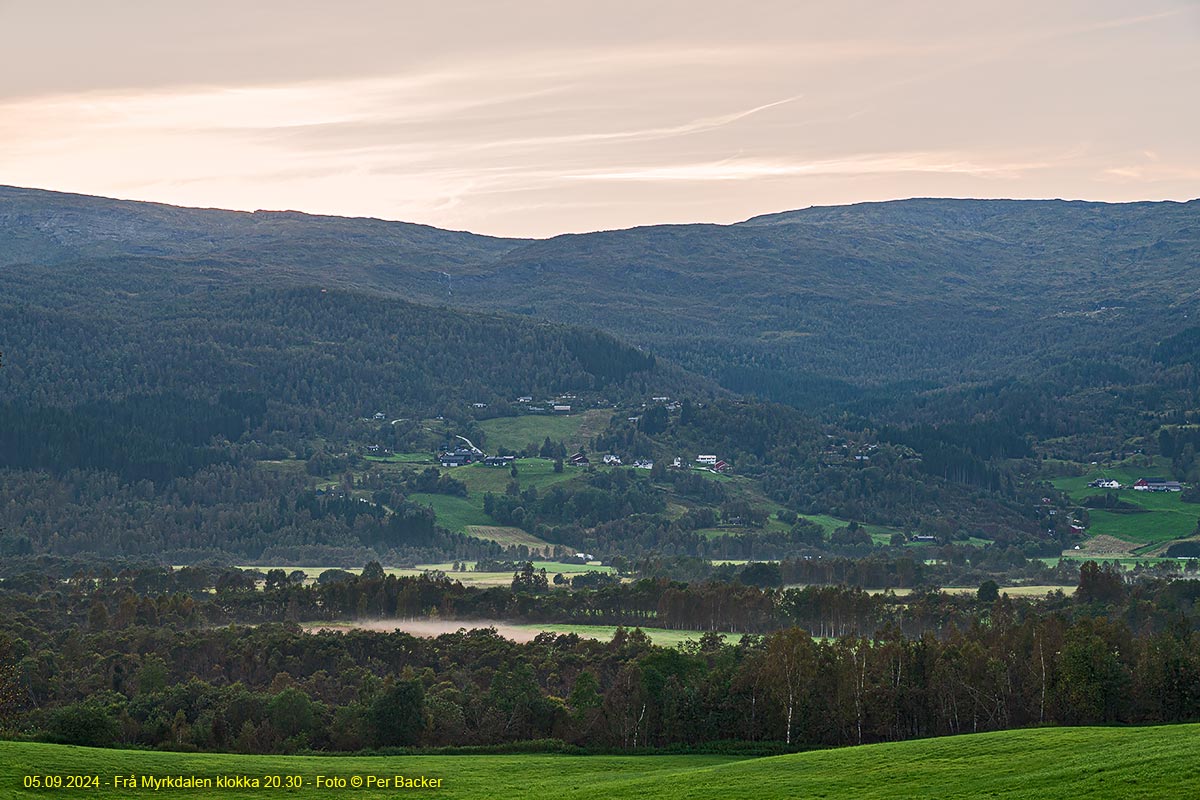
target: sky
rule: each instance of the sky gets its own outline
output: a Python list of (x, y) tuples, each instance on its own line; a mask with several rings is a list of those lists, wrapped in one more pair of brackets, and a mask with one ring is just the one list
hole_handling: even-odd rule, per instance
[(108, 0), (0, 0), (0, 183), (200, 207), (284, 210), (402, 220), (496, 235), (533, 237), (661, 223), (735, 222), (755, 215), (797, 208), (913, 197), (1064, 198), (1113, 202), (1200, 197), (1200, 0), (972, 0), (868, 2), (569, 1), (375, 2)]

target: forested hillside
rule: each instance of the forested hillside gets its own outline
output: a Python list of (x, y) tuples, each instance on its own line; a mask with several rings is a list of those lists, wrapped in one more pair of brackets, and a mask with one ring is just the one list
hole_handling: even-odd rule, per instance
[[(117, 267), (123, 281), (152, 280), (199, 286), (268, 280), (274, 284), (355, 285), (423, 302), (505, 310), (602, 329), (716, 379), (731, 389), (816, 409), (834, 403), (900, 421), (940, 390), (1021, 379), (1023, 390), (1068, 399), (1074, 412), (1100, 404), (1106, 417), (1165, 404), (1195, 406), (1195, 338), (1180, 333), (1195, 327), (1200, 296), (1200, 201), (1120, 204), (1050, 201), (913, 200), (805, 210), (758, 217), (737, 225), (677, 225), (563, 236), (542, 241), (502, 240), (378, 220), (313, 217), (295, 213), (244, 213), (188, 209), (10, 188), (0, 190), (0, 264), (26, 265), (9, 276), (46, 268), (77, 281)], [(1113, 406), (1103, 390), (1120, 386), (1123, 404)], [(997, 410), (984, 402), (980, 414)]]
[[(432, 510), (404, 501), (415, 485), (390, 495), (387, 510), (367, 496), (312, 506), (304, 502), (319, 478), (339, 485), (367, 441), (426, 454), (456, 435), (469, 434), (486, 444), (475, 420), (516, 413), (518, 395), (546, 399), (568, 392), (601, 407), (662, 391), (701, 390), (701, 381), (605, 334), (520, 318), (419, 306), (391, 297), (334, 288), (218, 284), (204, 287), (163, 276), (178, 264), (114, 259), (65, 277), (51, 269), (3, 268), (9, 277), (0, 307), (0, 552), (9, 556), (45, 552), (130, 556), (256, 558), (274, 548), (305, 547), (323, 557), (358, 562), (376, 552), (417, 560), (499, 554), (499, 546), (436, 528)], [(263, 467), (284, 458), (285, 469)]]
[(12, 284), (0, 302), (0, 339), (4, 344), (4, 367), (0, 375), (0, 395), (8, 402), (34, 402), (61, 406), (166, 392), (214, 398), (223, 391), (255, 392), (278, 413), (309, 417), (303, 426), (320, 427), (321, 419), (402, 407), (415, 414), (461, 407), (461, 401), (507, 402), (522, 394), (543, 396), (564, 391), (607, 391), (617, 398), (631, 386), (671, 389), (687, 382), (681, 371), (658, 367), (653, 357), (603, 334), (514, 318), (430, 308), (379, 296), (315, 288), (238, 288), (184, 293), (173, 297), (170, 291), (123, 291), (123, 286), (100, 286), (101, 278), (89, 285)]
[[(502, 240), (385, 221), (188, 209), (10, 188), (0, 190), (0, 421), (0, 467), (7, 468), (5, 552), (250, 556), (299, 547), (353, 561), (378, 552), (425, 560), (495, 555), (498, 545), (460, 537), (475, 528), (496, 528), (526, 544), (641, 555), (753, 557), (905, 546), (914, 532), (940, 545), (1017, 547), (1018, 557), (1054, 555), (1079, 540), (1093, 511), (1049, 484), (1107, 459), (1193, 481), (1200, 475), (1192, 426), (1199, 420), (1197, 202), (1127, 204), (922, 200), (787, 212), (732, 225), (665, 226), (527, 241)], [(402, 463), (433, 465), (433, 450), (465, 436), (487, 446), (487, 419), (520, 418), (511, 452), (530, 459), (508, 480), (409, 474)], [(559, 431), (571, 431), (573, 446), (658, 464), (648, 475), (621, 470), (550, 477), (548, 462), (569, 456)], [(1142, 517), (1126, 542), (1132, 549), (1192, 535), (1174, 505), (1168, 531)], [(710, 479), (665, 465), (715, 451), (737, 474)], [(588, 424), (536, 422), (558, 404), (594, 414)], [(782, 403), (729, 401), (728, 389)], [(391, 466), (366, 459), (370, 453), (397, 453)], [(342, 491), (313, 505), (311, 491)], [(70, 500), (46, 506), (40, 491)], [(122, 534), (105, 539), (97, 520)]]

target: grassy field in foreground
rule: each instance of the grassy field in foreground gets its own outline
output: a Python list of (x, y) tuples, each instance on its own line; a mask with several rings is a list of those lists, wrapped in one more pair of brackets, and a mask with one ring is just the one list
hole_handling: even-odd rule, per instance
[[(628, 798), (714, 800), (817, 797), (833, 800), (908, 800), (912, 798), (1009, 798), (1013, 800), (1095, 798), (1103, 799), (1192, 797), (1195, 793), (1194, 757), (1200, 724), (1146, 728), (1065, 728), (987, 733), (742, 760), (708, 756), (567, 756), (545, 755), (353, 757), (296, 757), (209, 755), (99, 750), (26, 743), (0, 743), (0, 794), (7, 798), (83, 796), (104, 800), (153, 795), (152, 789), (118, 790), (111, 787), (114, 775), (195, 775), (298, 776), (307, 783), (301, 789), (179, 789), (161, 792), (173, 797), (242, 799), (287, 796), (301, 798), (385, 798), (404, 793), (393, 789), (317, 789), (316, 776), (405, 776), (441, 778), (442, 787), (418, 791), (442, 798), (555, 798)], [(22, 787), (24, 775), (97, 775), (108, 784), (96, 790), (28, 790)]]

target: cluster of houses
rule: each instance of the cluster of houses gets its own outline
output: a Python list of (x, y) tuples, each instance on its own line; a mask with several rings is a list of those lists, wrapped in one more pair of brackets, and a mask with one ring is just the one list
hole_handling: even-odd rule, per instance
[[(534, 396), (526, 395), (517, 397), (515, 401), (522, 410), (529, 413), (547, 413), (570, 414), (573, 410), (571, 402), (578, 398), (575, 394), (564, 394), (554, 399), (542, 401), (535, 406)], [(489, 408), (489, 403), (478, 401), (469, 403), (470, 408), (477, 410), (483, 410)], [(378, 421), (386, 420), (384, 413), (376, 413), (373, 418)]]
[[(478, 450), (465, 447), (458, 447), (452, 450), (448, 448), (438, 455), (439, 464), (447, 468), (464, 466), (479, 462), (490, 467), (509, 467), (515, 460), (515, 456), (488, 456)], [(731, 469), (731, 465), (713, 455), (701, 455), (696, 458), (696, 463), (714, 473), (725, 473)], [(588, 466), (591, 462), (586, 453), (579, 451), (567, 457), (564, 462), (573, 466)], [(655, 461), (649, 459), (636, 459), (629, 465), (636, 469), (653, 470)], [(619, 455), (607, 454), (602, 457), (603, 464), (609, 466), (623, 466), (623, 461)], [(677, 457), (671, 463), (672, 468), (683, 469), (682, 458)]]
[[(1139, 478), (1131, 487), (1136, 491), (1163, 492), (1181, 492), (1183, 488), (1180, 482), (1156, 478), (1143, 478)], [(1088, 483), (1088, 487), (1092, 488), (1111, 489), (1118, 490), (1124, 488), (1118, 481), (1110, 479), (1097, 479)]]
[[(448, 448), (439, 454), (438, 459), (443, 467), (458, 467), (481, 462), (488, 466), (509, 466), (515, 458), (511, 456), (488, 456), (476, 449), (459, 447), (452, 450)], [(516, 402), (530, 412), (550, 412), (569, 415), (573, 410), (571, 402), (578, 398), (572, 394), (562, 394), (552, 401), (546, 400), (544, 406), (533, 406), (534, 396), (526, 395), (517, 397)], [(695, 464), (714, 473), (727, 473), (732, 466), (714, 454), (703, 454), (696, 457)], [(666, 404), (667, 411), (679, 411), (683, 405), (678, 401), (673, 401), (668, 395), (650, 397), (652, 403)], [(568, 456), (564, 461), (571, 466), (588, 466), (591, 462), (587, 455), (581, 451)], [(624, 466), (621, 456), (612, 453), (602, 456), (603, 464), (610, 466)], [(655, 462), (650, 459), (637, 459), (629, 465), (636, 469), (652, 470)], [(682, 458), (676, 456), (671, 463), (671, 468), (685, 469)], [(485, 403), (472, 403), (474, 408), (487, 408)], [(630, 416), (629, 422), (637, 422), (641, 416)]]
[[(714, 473), (724, 473), (731, 469), (731, 465), (714, 455), (706, 455), (696, 457), (696, 463)], [(623, 462), (620, 456), (613, 454), (603, 455), (603, 464), (613, 466), (621, 466)], [(639, 459), (632, 462), (633, 468), (651, 470), (654, 466), (654, 461), (649, 459)], [(683, 469), (683, 463), (681, 457), (677, 457), (672, 460), (670, 467), (676, 469)]]
[(479, 461), (486, 460), (486, 457), (474, 450), (467, 448), (460, 447), (453, 450), (447, 450), (439, 454), (438, 458), (442, 467), (456, 467), (468, 465)]
[(505, 456), (487, 456), (483, 458), (483, 465), (491, 467), (507, 467), (512, 465), (515, 460), (515, 456), (507, 455)]
[(729, 464), (715, 455), (709, 454), (697, 455), (696, 463), (708, 468), (710, 472), (719, 473), (725, 473), (731, 468)]
[(528, 412), (533, 413), (543, 413), (550, 412), (558, 414), (571, 414), (573, 409), (570, 401), (576, 400), (577, 396), (573, 394), (564, 394), (552, 401), (544, 401), (544, 405), (533, 405), (534, 399), (532, 395), (524, 395), (516, 398), (516, 402)]
[[(622, 466), (623, 462), (620, 456), (613, 454), (608, 454), (603, 456), (602, 460), (605, 465), (616, 466)], [(632, 462), (631, 466), (638, 469), (644, 469), (649, 470), (654, 468), (654, 461), (647, 459), (637, 459)]]
[(1164, 492), (1182, 492), (1182, 485), (1177, 481), (1171, 481), (1154, 478), (1141, 478), (1133, 484), (1133, 489), (1137, 491)]
[(831, 434), (826, 434), (828, 441), (821, 455), (821, 461), (823, 465), (836, 465), (846, 463), (850, 461), (861, 462), (869, 462), (874, 452), (878, 449), (878, 445), (874, 443), (864, 444), (856, 444), (843, 439), (836, 438)]
[(474, 463), (480, 463), (490, 467), (509, 467), (515, 460), (515, 456), (488, 456), (478, 451), (463, 447), (452, 450), (446, 450), (438, 454), (439, 463), (444, 467), (456, 467), (468, 465)]

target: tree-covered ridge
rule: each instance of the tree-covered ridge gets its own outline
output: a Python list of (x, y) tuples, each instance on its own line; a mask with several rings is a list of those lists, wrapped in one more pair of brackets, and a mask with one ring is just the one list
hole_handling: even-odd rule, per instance
[[(760, 219), (733, 226), (679, 225), (559, 237), (506, 253), (497, 272), (481, 282), (525, 287), (510, 303), (548, 317), (555, 308), (538, 300), (570, 295), (579, 299), (570, 311), (607, 327), (618, 323), (658, 340), (659, 349), (697, 367), (701, 348), (724, 358), (738, 351), (720, 342), (748, 347), (757, 367), (794, 369), (864, 383), (918, 378), (945, 381), (954, 369), (968, 374), (1025, 367), (1050, 344), (1110, 353), (1131, 339), (1143, 347), (1170, 333), (1172, 321), (1184, 320), (1196, 280), (1194, 266), (1199, 255), (1195, 222), (1200, 203), (1091, 204), (1020, 201), (913, 200), (791, 212), (784, 223)], [(1115, 322), (1122, 336), (1105, 335)]]
[[(473, 494), (474, 507), (438, 505), (444, 524), (512, 526), (552, 543), (612, 554), (625, 546), (677, 555), (784, 556), (835, 542), (795, 515), (828, 515), (891, 529), (848, 528), (837, 547), (871, 547), (912, 532), (980, 546), (986, 540), (1045, 556), (1076, 543), (1067, 506), (1046, 508), (1041, 498), (1062, 499), (1045, 480), (1074, 469), (1047, 461), (1166, 456), (1172, 477), (1188, 480), (1198, 469), (1190, 428), (1200, 417), (1192, 333), (1172, 327), (1189, 312), (1194, 204), (1092, 204), (919, 201), (812, 210), (735, 226), (669, 226), (513, 243), (377, 221), (201, 211), (7, 189), (0, 192), (0, 268), (7, 292), (0, 300), (0, 393), (7, 422), (3, 467), (50, 469), (62, 481), (73, 470), (109, 470), (127, 484), (149, 478), (157, 490), (222, 464), (252, 472), (250, 461), (289, 463), (311, 479), (262, 501), (292, 509), (224, 551), (229, 531), (206, 530), (195, 537), (205, 552), (260, 553), (270, 530), (295, 546), (363, 547), (388, 542), (359, 514), (352, 528), (313, 534), (311, 519), (292, 529), (297, 492), (335, 483), (359, 500), (391, 507), (369, 493), (411, 491), (379, 483), (351, 454), (428, 451), (462, 435), (489, 447), (479, 421), (557, 402), (613, 410), (614, 422), (572, 445), (657, 462), (648, 479), (576, 480), (551, 490), (519, 481)], [(693, 475), (664, 474), (673, 458), (717, 452), (754, 496), (702, 486)], [(768, 403), (725, 403), (719, 389), (624, 341), (650, 343), (743, 392), (775, 397), (808, 412)], [(7, 531), (15, 547), (87, 552), (50, 538), (45, 520), (33, 515)], [(609, 328), (622, 336), (475, 311), (497, 306)], [(537, 435), (513, 447), (529, 455), (569, 456), (561, 443)], [(395, 296), (471, 306), (472, 312), (413, 305)], [(120, 528), (137, 526), (145, 511), (126, 505)], [(234, 518), (245, 524), (255, 501), (243, 496)], [(421, 546), (449, 548), (453, 540), (420, 534)], [(171, 552), (186, 546), (182, 532), (170, 527)], [(75, 531), (94, 544), (92, 525)], [(1149, 304), (1153, 293), (1180, 299)], [(139, 553), (154, 536), (137, 536)]]
[[(1046, 201), (911, 200), (803, 210), (759, 217), (737, 225), (673, 225), (555, 237), (545, 241), (500, 240), (400, 223), (279, 213), (245, 213), (180, 208), (5, 187), (0, 190), (0, 264), (92, 263), (112, 257), (156, 257), (191, 263), (187, 274), (222, 272), (223, 279), (326, 280), (394, 291), (413, 299), (518, 310), (619, 331), (623, 337), (690, 362), (750, 350), (756, 357), (742, 366), (788, 369), (865, 383), (950, 378), (954, 363), (976, 372), (1025, 366), (1066, 331), (1068, 349), (1083, 348), (1098, 355), (1148, 346), (1173, 334), (1193, 308), (1198, 252), (1196, 220), (1200, 202), (1116, 204)], [(891, 360), (868, 360), (872, 353), (893, 353)], [(1122, 335), (1105, 333), (1115, 322)]]
[(110, 471), (129, 481), (145, 480), (163, 482), (227, 458), (220, 448), (211, 446), (217, 437), (236, 442), (249, 426), (261, 425), (266, 403), (259, 397), (251, 398), (248, 409), (242, 399), (227, 391), (217, 403), (169, 395), (136, 395), (117, 402), (97, 401), (66, 410), (53, 407), (16, 404), (0, 404), (0, 468), (37, 469), (60, 473), (82, 469)]
[[(295, 548), (342, 563), (382, 554), (409, 562), (500, 555), (501, 547), (436, 528), (430, 509), (405, 503), (405, 495), (420, 487), (397, 487), (382, 520), (316, 513), (297, 500), (328, 472), (336, 481), (345, 475), (347, 449), (360, 454), (366, 440), (388, 448), (429, 451), (460, 433), (479, 436), (475, 418), (519, 413), (518, 396), (533, 396), (549, 414), (547, 400), (569, 392), (586, 408), (701, 383), (608, 335), (520, 318), (426, 307), (375, 294), (317, 287), (202, 286), (165, 277), (183, 266), (156, 260), (151, 270), (123, 270), (120, 259), (97, 271), (27, 273), (8, 267), (13, 279), (0, 303), (0, 496), (6, 509), (0, 548), (6, 554), (40, 552), (244, 558)], [(299, 458), (301, 476), (264, 471), (254, 461)]]
[[(813, 416), (781, 404), (719, 400), (701, 404), (684, 401), (677, 412), (651, 408), (635, 424), (617, 416), (596, 443), (602, 447), (652, 456), (663, 462), (683, 454), (714, 453), (735, 466), (738, 476), (752, 476), (767, 496), (793, 512), (833, 515), (936, 536), (940, 540), (967, 539), (969, 530), (1003, 545), (1023, 546), (1027, 555), (1058, 555), (1069, 533), (1055, 528), (1037, 508), (1046, 489), (1038, 479), (1039, 468), (1026, 440), (1001, 424), (983, 423), (874, 429), (868, 421), (843, 418), (836, 424), (821, 425)], [(823, 540), (802, 525), (793, 531), (788, 546), (820, 545)], [(724, 508), (724, 489), (717, 484), (709, 501)], [(690, 482), (686, 473), (667, 476), (678, 486)], [(706, 527), (697, 517), (685, 515), (676, 525), (696, 520), (695, 527)], [(871, 538), (862, 530), (854, 538), (868, 546)]]
[(677, 372), (658, 370), (653, 357), (605, 335), (516, 318), (423, 307), (382, 296), (318, 288), (196, 290), (173, 298), (168, 291), (127, 293), (108, 287), (59, 293), (57, 285), (44, 283), (19, 290), (0, 301), (0, 341), (4, 342), (5, 364), (0, 373), (0, 397), (61, 407), (163, 392), (214, 399), (222, 392), (250, 392), (266, 400), (277, 425), (279, 414), (309, 415), (318, 422), (327, 416), (368, 415), (376, 410), (403, 409), (406, 416), (462, 407), (462, 403), (512, 404), (518, 395), (551, 396), (560, 392), (608, 392), (615, 400), (632, 388), (684, 381)]
[[(516, 644), (483, 629), (430, 639), (360, 631), (305, 633), (296, 620), (447, 615), (554, 614), (533, 595), (505, 590), (468, 590), (444, 579), (384, 577), (379, 569), (316, 586), (301, 586), (282, 572), (267, 574), (260, 592), (253, 576), (233, 571), (135, 569), (76, 574), (68, 580), (30, 574), (7, 579), (0, 590), (0, 689), (17, 700), (4, 706), (0, 725), (18, 725), (58, 741), (96, 745), (186, 746), (203, 750), (287, 752), (305, 748), (343, 751), (407, 745), (486, 745), (555, 738), (587, 747), (631, 749), (739, 741), (775, 742), (782, 749), (823, 747), (1050, 724), (1162, 723), (1195, 720), (1200, 713), (1197, 697), (1196, 582), (1143, 579), (1130, 584), (1118, 572), (1085, 564), (1074, 599), (1060, 593), (1033, 600), (918, 592), (904, 598), (833, 586), (776, 591), (735, 584), (683, 584), (655, 580), (558, 595), (564, 611), (601, 619), (613, 614), (709, 629), (683, 648), (657, 648), (640, 632), (623, 629), (608, 643), (546, 632), (527, 644)], [(717, 630), (762, 631), (729, 643)]]
[[(1113, 204), (1049, 201), (912, 200), (786, 212), (732, 225), (675, 225), (556, 237), (545, 241), (497, 240), (383, 221), (186, 209), (8, 188), (0, 191), (0, 264), (7, 264), (6, 283), (21, 286), (50, 270), (66, 283), (119, 285), (138, 293), (150, 286), (183, 291), (240, 284), (359, 286), (421, 302), (504, 310), (598, 328), (718, 380), (731, 389), (805, 407), (834, 405), (897, 423), (943, 390), (971, 390), (980, 383), (1018, 379), (1054, 400), (1063, 399), (1087, 439), (1122, 442), (1126, 414), (1197, 406), (1193, 340), (1185, 332), (1197, 312), (1198, 202)], [(1106, 387), (1116, 388), (1123, 401), (1114, 406)]]

